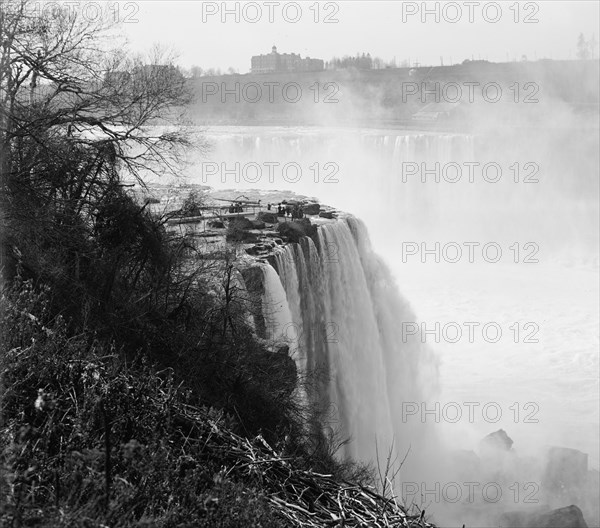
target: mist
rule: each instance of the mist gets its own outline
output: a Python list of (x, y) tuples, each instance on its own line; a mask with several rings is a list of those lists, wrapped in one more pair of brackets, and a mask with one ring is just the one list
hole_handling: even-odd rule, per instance
[[(432, 430), (428, 453), (414, 448), (395, 483), (400, 496), (418, 481), (431, 496), (421, 490), (403, 498), (432, 512), (437, 522), (494, 526), (505, 511), (539, 508), (540, 503), (563, 507), (560, 497), (548, 491), (547, 464), (549, 446), (573, 447), (589, 455), (589, 468), (598, 471), (600, 418), (597, 399), (598, 341), (598, 129), (588, 115), (558, 96), (553, 84), (542, 85), (547, 96), (531, 106), (475, 104), (461, 118), (460, 126), (391, 128), (384, 118), (389, 109), (371, 102), (385, 100), (385, 94), (368, 90), (370, 105), (362, 104), (366, 90), (342, 87), (344, 118), (340, 120), (340, 108), (310, 109), (299, 120), (304, 126), (205, 125), (202, 130), (210, 146), (209, 154), (189, 157), (186, 182), (220, 188), (260, 193), (274, 190), (291, 191), (353, 214), (364, 221), (376, 252), (382, 256), (394, 275), (395, 286), (410, 303), (420, 330), (429, 330), (427, 342), (439, 362), (439, 392), (434, 401), (412, 402), (431, 410), (437, 405), (457, 405), (465, 415), (454, 424), (433, 412), (427, 416)], [(497, 503), (482, 500), (436, 501), (433, 482), (466, 482), (470, 479), (481, 483), (502, 481), (505, 497)], [(481, 454), (480, 439), (503, 428), (514, 442), (514, 449), (491, 456)], [(468, 410), (463, 402), (492, 403), (504, 413), (498, 420), (464, 419)], [(467, 340), (467, 322), (482, 324), (492, 322), (503, 330), (503, 338), (493, 343), (476, 332)], [(598, 512), (584, 486), (576, 498), (590, 522), (597, 522)], [(508, 486), (535, 486), (535, 490), (519, 489), (521, 495), (535, 491), (533, 504), (506, 497)], [(434, 325), (459, 327), (466, 337), (450, 343)], [(597, 95), (597, 88), (573, 81), (567, 91)], [(410, 446), (410, 423), (405, 424), (405, 437), (395, 445)], [(500, 249), (502, 254), (481, 252), (486, 243)]]

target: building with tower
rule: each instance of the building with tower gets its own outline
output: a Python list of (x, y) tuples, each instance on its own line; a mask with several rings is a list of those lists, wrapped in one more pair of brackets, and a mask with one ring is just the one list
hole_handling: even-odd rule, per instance
[(259, 55), (251, 57), (251, 73), (258, 73), (287, 72), (297, 72), (320, 71), (324, 70), (324, 61), (320, 59), (313, 59), (309, 57), (302, 59), (299, 54), (291, 53), (286, 53), (282, 54), (278, 52), (276, 46), (273, 46), (271, 53), (263, 55)]

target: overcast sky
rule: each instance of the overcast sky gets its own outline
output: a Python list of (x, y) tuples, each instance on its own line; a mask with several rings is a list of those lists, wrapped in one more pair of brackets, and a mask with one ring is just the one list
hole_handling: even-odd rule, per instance
[[(594, 1), (497, 2), (475, 1), (446, 2), (362, 1), (320, 2), (216, 2), (160, 0), (139, 0), (135, 2), (121, 2), (119, 17), (132, 49), (142, 51), (159, 42), (177, 50), (181, 66), (199, 65), (204, 68), (217, 67), (224, 70), (231, 66), (244, 74), (250, 67), (250, 56), (269, 52), (275, 43), (279, 52), (294, 52), (302, 55), (328, 60), (334, 56), (354, 55), (358, 52), (369, 52), (386, 60), (396, 59), (398, 64), (407, 59), (426, 65), (439, 65), (442, 57), (445, 64), (462, 62), (466, 57), (501, 62), (526, 56), (530, 60), (545, 58), (562, 59), (575, 58), (578, 34), (582, 33), (588, 38), (599, 39), (600, 2)], [(425, 14), (423, 6), (432, 12)]]

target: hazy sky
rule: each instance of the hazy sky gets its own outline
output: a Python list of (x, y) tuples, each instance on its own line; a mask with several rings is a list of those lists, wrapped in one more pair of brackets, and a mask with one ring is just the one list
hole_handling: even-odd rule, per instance
[[(578, 34), (599, 39), (600, 1), (569, 1), (519, 2), (511, 1), (489, 2), (481, 0), (450, 2), (361, 1), (321, 2), (308, 1), (296, 2), (279, 1), (267, 2), (205, 2), (198, 0), (140, 0), (120, 3), (119, 18), (124, 22), (122, 26), (134, 50), (142, 51), (158, 41), (178, 51), (180, 64), (186, 67), (196, 64), (204, 68), (218, 67), (224, 70), (231, 66), (243, 73), (249, 71), (251, 55), (268, 53), (273, 45), (277, 45), (279, 52), (294, 52), (326, 60), (334, 56), (354, 55), (358, 52), (369, 52), (386, 60), (397, 59), (398, 63), (406, 59), (426, 65), (439, 65), (442, 56), (445, 64), (461, 62), (467, 58), (480, 58), (492, 61), (520, 60), (524, 54), (531, 60), (538, 58), (574, 59)], [(323, 22), (327, 16), (331, 23)]]

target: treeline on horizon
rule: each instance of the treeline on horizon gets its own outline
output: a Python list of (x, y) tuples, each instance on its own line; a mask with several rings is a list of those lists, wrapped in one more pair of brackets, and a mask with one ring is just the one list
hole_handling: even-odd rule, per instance
[[(417, 59), (413, 61), (408, 57), (399, 61), (395, 58), (387, 61), (380, 57), (372, 57), (369, 52), (358, 52), (354, 55), (345, 55), (341, 57), (332, 57), (329, 61), (325, 61), (325, 70), (341, 70), (345, 69), (372, 70), (444, 66), (444, 58), (440, 56), (440, 65), (422, 64)], [(576, 41), (575, 56), (577, 60), (595, 60), (598, 56), (598, 42), (594, 33), (588, 38), (581, 32)], [(230, 67), (225, 70), (213, 67), (206, 68), (196, 65), (186, 68), (179, 68), (183, 77), (195, 79), (201, 77), (206, 77), (228, 75), (236, 75), (240, 73), (237, 69)], [(482, 59), (479, 55), (476, 60), (474, 55), (459, 62), (451, 62), (446, 66), (457, 66), (472, 63), (492, 63), (500, 64), (504, 62)], [(512, 63), (519, 62), (526, 62), (530, 59), (524, 54), (518, 58), (513, 57)], [(553, 60), (550, 58), (539, 58), (543, 61)]]
[[(203, 77), (186, 81), (195, 96), (195, 102), (188, 107), (187, 117), (194, 124), (202, 126), (218, 125), (249, 126), (264, 124), (281, 126), (306, 125), (310, 126), (363, 125), (449, 130), (469, 133), (489, 125), (489, 129), (507, 127), (551, 127), (557, 116), (568, 114), (570, 118), (561, 122), (597, 128), (600, 101), (597, 86), (600, 62), (591, 60), (541, 61), (533, 62), (495, 63), (483, 61), (470, 61), (460, 65), (431, 67), (370, 70), (353, 68), (315, 72), (287, 72), (253, 73), (242, 76)], [(442, 118), (426, 121), (414, 117), (432, 102), (431, 112), (442, 111)], [(484, 86), (499, 87), (499, 99), (491, 102), (484, 97)]]
[[(348, 69), (352, 68), (364, 70), (393, 68), (402, 67), (409, 67), (410, 63), (408, 59), (402, 61), (398, 67), (395, 59), (387, 61), (379, 57), (371, 57), (370, 53), (358, 53), (354, 56), (346, 55), (340, 58), (334, 57), (330, 60), (325, 62), (325, 70)], [(218, 68), (203, 68), (197, 65), (193, 65), (189, 68), (180, 68), (180, 71), (184, 77), (194, 79), (202, 77), (229, 75), (235, 75), (240, 73), (237, 69), (230, 67), (225, 70)]]
[[(183, 109), (191, 101), (184, 80), (161, 74), (153, 65), (169, 60), (157, 52), (145, 58), (127, 55), (105, 21), (87, 21), (57, 12), (34, 16), (27, 0), (0, 5), (0, 159), (2, 276), (0, 366), (0, 526), (119, 526), (291, 526), (266, 500), (268, 490), (259, 468), (240, 471), (227, 448), (219, 448), (213, 438), (239, 438), (238, 442), (263, 442), (289, 466), (367, 483), (372, 479), (364, 467), (335, 460), (336, 439), (323, 436), (319, 402), (298, 403), (297, 390), (312, 383), (298, 374), (292, 359), (257, 337), (249, 319), (256, 307), (244, 293), (233, 250), (206, 259), (190, 238), (167, 233), (166, 218), (152, 214), (146, 204), (135, 200), (127, 180), (143, 185), (144, 174), (178, 173), (181, 151), (204, 146), (187, 135), (173, 109)], [(159, 119), (170, 125), (161, 132), (145, 127)], [(138, 67), (138, 75), (127, 77), (106, 75)], [(107, 35), (113, 40), (113, 48), (105, 48)]]

